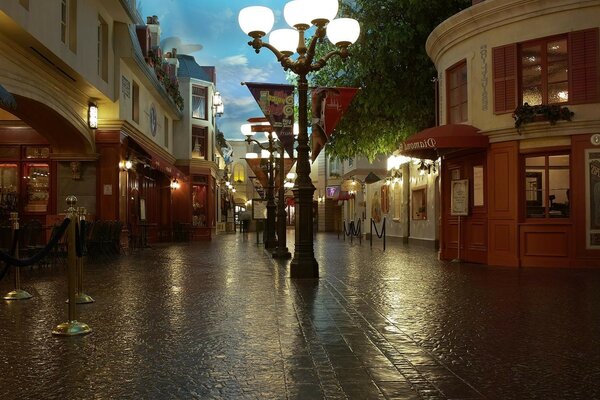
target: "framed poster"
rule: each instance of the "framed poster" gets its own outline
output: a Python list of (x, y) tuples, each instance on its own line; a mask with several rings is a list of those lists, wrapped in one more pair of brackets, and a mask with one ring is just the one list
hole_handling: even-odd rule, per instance
[(468, 189), (469, 187), (469, 183), (468, 179), (463, 179), (459, 180), (455, 180), (451, 181), (451, 215), (456, 216), (464, 216), (468, 215), (469, 197)]
[(145, 221), (146, 219), (146, 212), (145, 199), (141, 198), (139, 199), (140, 211), (140, 219), (141, 221)]
[(267, 200), (265, 199), (254, 199), (252, 200), (253, 208), (252, 206), (253, 211), (252, 218), (255, 220), (265, 220), (267, 217)]

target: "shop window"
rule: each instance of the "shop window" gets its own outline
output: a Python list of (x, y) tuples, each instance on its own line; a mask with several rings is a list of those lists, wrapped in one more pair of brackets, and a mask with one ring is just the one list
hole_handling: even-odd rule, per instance
[(102, 17), (98, 15), (97, 40), (97, 73), (104, 81), (108, 81), (108, 25)]
[(207, 120), (207, 88), (198, 86), (192, 86), (192, 117), (198, 119)]
[(192, 222), (193, 226), (204, 227), (206, 226), (207, 216), (207, 187), (209, 186), (204, 185), (192, 184), (192, 202), (193, 218)]
[(394, 204), (393, 215), (393, 220), (400, 221), (401, 217), (402, 192), (402, 187), (401, 183), (397, 182), (396, 182), (392, 184), (393, 186), (393, 200)]
[(197, 158), (206, 159), (207, 139), (207, 128), (203, 127), (192, 127), (192, 158)]
[(0, 164), (0, 219), (7, 221), (10, 212), (17, 212), (19, 183), (18, 174), (18, 164), (6, 163), (4, 164)]
[(139, 111), (140, 107), (139, 102), (140, 104), (139, 93), (139, 88), (138, 84), (134, 81), (132, 84), (132, 120), (137, 123), (139, 123)]
[(467, 79), (467, 65), (466, 61), (462, 61), (447, 71), (447, 80), (448, 118), (448, 123), (453, 124), (464, 122), (466, 122), (468, 118), (468, 102)]
[(412, 220), (427, 220), (427, 191), (425, 187), (422, 188), (415, 188), (412, 192)]
[(233, 175), (234, 183), (239, 184), (241, 184), (245, 182), (245, 169), (243, 165), (239, 163), (235, 163), (233, 167)]
[(534, 155), (525, 157), (525, 167), (524, 182), (526, 218), (567, 218), (570, 214), (570, 163), (568, 154), (554, 154), (552, 155)]
[(27, 159), (45, 159), (49, 158), (50, 149), (47, 147), (37, 147), (30, 146), (26, 147), (24, 152), (26, 160)]
[(45, 163), (25, 163), (24, 166), (23, 176), (25, 193), (24, 206), (23, 208), (25, 212), (47, 212), (48, 204), (50, 196), (49, 189), (50, 188), (49, 184), (50, 180), (49, 173), (49, 164)]
[(516, 43), (494, 48), (492, 52), (493, 64), (494, 98), (494, 112), (499, 113), (513, 112), (518, 104), (528, 103), (529, 105), (594, 103), (600, 100), (600, 91), (598, 87), (598, 28), (594, 28), (517, 44)]

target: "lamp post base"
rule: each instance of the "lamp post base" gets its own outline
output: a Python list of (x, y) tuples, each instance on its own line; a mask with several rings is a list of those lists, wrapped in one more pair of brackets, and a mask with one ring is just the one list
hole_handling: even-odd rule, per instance
[(29, 299), (33, 297), (31, 294), (24, 290), (20, 289), (16, 289), (6, 294), (3, 298), (6, 300), (22, 300)]
[(295, 253), (294, 258), (291, 262), (290, 267), (290, 278), (295, 279), (319, 279), (319, 274), (318, 263), (315, 258), (306, 257), (302, 258)]
[(91, 328), (85, 323), (74, 320), (74, 321), (65, 322), (58, 325), (52, 332), (52, 334), (60, 336), (71, 336), (82, 335), (87, 334), (92, 332)]
[(281, 248), (282, 247), (277, 247), (276, 251), (273, 254), (273, 258), (280, 259), (287, 259), (291, 258), (291, 254), (288, 249), (287, 247)]

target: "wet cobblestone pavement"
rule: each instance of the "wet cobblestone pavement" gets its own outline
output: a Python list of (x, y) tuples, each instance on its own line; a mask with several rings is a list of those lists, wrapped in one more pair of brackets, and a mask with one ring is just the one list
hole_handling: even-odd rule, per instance
[[(67, 319), (65, 267), (23, 269), (23, 287), (35, 296), (31, 300), (0, 303), (0, 399), (13, 399), (411, 399), (600, 399), (600, 272), (583, 270), (518, 270), (439, 262), (433, 250), (392, 242), (384, 253), (379, 242), (370, 250), (368, 243), (344, 242), (334, 235), (318, 234), (314, 253), (320, 265), (321, 277), (318, 281), (289, 280), (287, 263), (273, 261), (255, 242), (255, 237), (238, 234), (217, 236), (212, 242), (160, 245), (109, 261), (88, 260), (84, 288), (97, 302), (78, 307), (80, 319), (94, 329), (91, 335), (67, 338), (51, 336), (51, 329)], [(12, 276), (0, 280), (0, 294), (12, 290)]]

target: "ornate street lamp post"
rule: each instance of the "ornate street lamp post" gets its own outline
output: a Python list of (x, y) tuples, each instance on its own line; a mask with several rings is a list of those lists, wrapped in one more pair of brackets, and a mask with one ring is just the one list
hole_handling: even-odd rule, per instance
[[(261, 39), (272, 29), (274, 22), (274, 12), (267, 7), (255, 6), (245, 8), (240, 11), (238, 18), (241, 29), (254, 39), (248, 43), (258, 54), (262, 48), (270, 49), (285, 70), (290, 70), (298, 75), (299, 116), (298, 155), (296, 171), (298, 175), (293, 189), (295, 200), (296, 213), (295, 232), (295, 248), (289, 274), (293, 278), (318, 278), (318, 264), (314, 256), (313, 241), (313, 196), (315, 189), (310, 177), (310, 169), (307, 127), (308, 87), (307, 75), (322, 68), (330, 58), (336, 55), (346, 59), (348, 55), (348, 47), (358, 39), (360, 28), (356, 20), (348, 18), (335, 18), (339, 5), (337, 0), (292, 0), (285, 5), (284, 10), (285, 21), (295, 29), (279, 29), (270, 33), (268, 44)], [(337, 48), (318, 60), (314, 61), (316, 44), (326, 36)], [(315, 24), (316, 30), (307, 47), (305, 41), (305, 31)], [(299, 55), (295, 61), (291, 57), (296, 51)]]
[(249, 144), (254, 143), (258, 145), (261, 149), (269, 152), (268, 163), (268, 184), (266, 197), (267, 201), (267, 218), (265, 226), (265, 248), (269, 250), (274, 250), (277, 245), (275, 226), (276, 210), (277, 207), (275, 203), (274, 196), (274, 141), (273, 134), (269, 132), (265, 132), (268, 139), (268, 143), (266, 146), (252, 137), (254, 133), (250, 124), (244, 124), (241, 128), (242, 133), (246, 136), (246, 140)]

